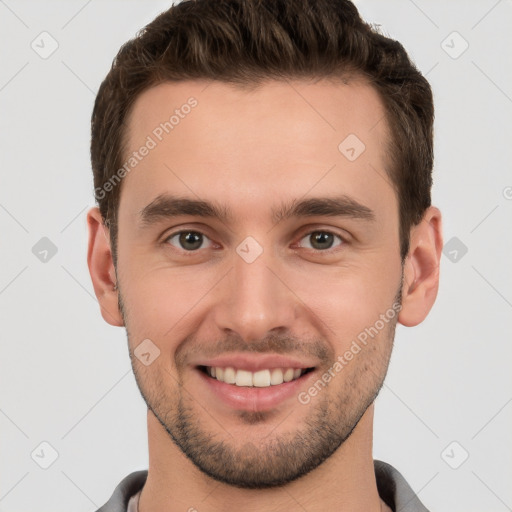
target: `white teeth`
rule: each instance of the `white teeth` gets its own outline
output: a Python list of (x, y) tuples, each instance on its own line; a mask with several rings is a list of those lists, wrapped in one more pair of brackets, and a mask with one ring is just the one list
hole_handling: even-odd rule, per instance
[(253, 372), (245, 370), (237, 370), (232, 367), (206, 367), (207, 374), (222, 382), (238, 386), (249, 387), (268, 387), (272, 385), (278, 385), (284, 382), (289, 382), (298, 378), (303, 374), (305, 370), (298, 368), (283, 368), (266, 369)]
[(223, 381), (226, 383), (233, 384), (236, 382), (236, 373), (233, 367), (226, 367), (224, 371)]
[(282, 384), (284, 380), (283, 379), (283, 371), (280, 369), (273, 369), (271, 373), (271, 382), (270, 380), (271, 385), (275, 385)]
[(288, 382), (292, 380), (294, 376), (294, 370), (293, 368), (289, 368), (284, 372), (283, 377), (284, 382)]
[(235, 384), (238, 386), (252, 386), (253, 383), (252, 374), (251, 372), (243, 370), (238, 370), (236, 373), (236, 377)]
[(263, 370), (255, 372), (252, 376), (252, 382), (253, 386), (258, 387), (267, 387), (271, 385), (271, 381), (270, 370)]

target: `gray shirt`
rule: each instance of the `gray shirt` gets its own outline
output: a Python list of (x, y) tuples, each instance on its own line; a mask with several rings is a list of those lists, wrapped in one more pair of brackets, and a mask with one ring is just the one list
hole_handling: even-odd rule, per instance
[[(429, 512), (427, 508), (422, 504), (414, 492), (401, 474), (393, 467), (389, 464), (378, 460), (374, 460), (374, 465), (378, 491), (381, 498), (394, 512)], [(131, 473), (122, 480), (115, 489), (111, 497), (105, 505), (100, 508), (97, 512), (137, 512), (138, 498), (147, 478), (148, 470), (142, 470)]]

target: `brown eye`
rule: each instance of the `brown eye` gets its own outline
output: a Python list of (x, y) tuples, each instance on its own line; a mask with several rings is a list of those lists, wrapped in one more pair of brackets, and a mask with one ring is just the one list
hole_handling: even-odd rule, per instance
[(340, 236), (336, 234), (329, 231), (317, 230), (309, 233), (301, 239), (311, 240), (308, 248), (315, 250), (322, 251), (328, 250), (333, 247), (336, 238), (338, 238), (343, 244), (344, 240)]
[(173, 239), (177, 239), (179, 245), (178, 247), (173, 243), (170, 244), (173, 246), (186, 251), (195, 251), (200, 249), (205, 239), (209, 239), (205, 235), (199, 232), (190, 230), (183, 230), (175, 233), (166, 238), (165, 242), (169, 242)]

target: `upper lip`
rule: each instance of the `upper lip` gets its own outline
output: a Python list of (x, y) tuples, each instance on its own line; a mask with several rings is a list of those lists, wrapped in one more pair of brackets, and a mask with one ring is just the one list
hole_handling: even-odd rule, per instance
[(229, 367), (254, 372), (265, 369), (285, 368), (304, 369), (316, 367), (314, 363), (290, 357), (272, 354), (259, 354), (255, 355), (245, 354), (233, 354), (218, 357), (211, 359), (205, 359), (197, 362), (196, 366), (220, 367), (224, 368)]

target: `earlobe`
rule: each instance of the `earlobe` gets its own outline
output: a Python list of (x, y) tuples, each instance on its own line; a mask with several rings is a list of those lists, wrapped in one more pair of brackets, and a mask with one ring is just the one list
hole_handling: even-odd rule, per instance
[(410, 246), (409, 253), (404, 264), (404, 281), (402, 289), (402, 308), (398, 317), (398, 322), (405, 326), (414, 326), (420, 323), (426, 318), (434, 303), (437, 295), (439, 283), (439, 270), (442, 247), (443, 245), (441, 212), (435, 207), (428, 207), (421, 222), (411, 229)]
[(112, 257), (108, 229), (104, 224), (99, 208), (95, 207), (88, 211), (87, 215), (88, 233), (88, 247), (87, 262), (95, 294), (99, 302), (102, 316), (107, 323), (114, 326), (124, 326), (123, 318), (119, 310), (118, 301), (117, 279)]

